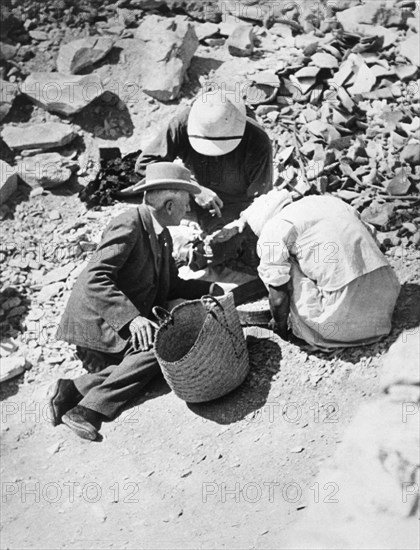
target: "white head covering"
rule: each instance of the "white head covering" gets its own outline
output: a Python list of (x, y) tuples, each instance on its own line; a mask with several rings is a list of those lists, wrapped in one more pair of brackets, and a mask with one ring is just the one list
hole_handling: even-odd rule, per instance
[(190, 112), (188, 123), (188, 136), (192, 147), (198, 152), (207, 156), (217, 156), (224, 155), (234, 150), (240, 143), (244, 134), (246, 125), (246, 108), (244, 102), (238, 97), (236, 92), (216, 90), (206, 93), (202, 92), (196, 100)]
[(286, 190), (273, 189), (272, 191), (255, 199), (251, 205), (246, 210), (241, 213), (241, 218), (243, 218), (251, 228), (254, 233), (259, 237), (261, 234), (264, 226), (271, 218), (277, 214), (286, 206), (292, 203), (292, 195)]

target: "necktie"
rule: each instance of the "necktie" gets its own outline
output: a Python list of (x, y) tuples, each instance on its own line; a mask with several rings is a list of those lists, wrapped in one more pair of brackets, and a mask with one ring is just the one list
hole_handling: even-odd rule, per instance
[(160, 265), (162, 260), (165, 242), (164, 231), (160, 233), (157, 238), (158, 244), (158, 261), (160, 267)]

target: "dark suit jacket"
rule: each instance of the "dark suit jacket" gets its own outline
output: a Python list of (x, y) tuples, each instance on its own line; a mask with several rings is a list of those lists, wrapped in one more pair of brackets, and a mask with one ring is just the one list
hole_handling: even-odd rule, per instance
[(184, 281), (178, 277), (178, 272), (172, 256), (172, 240), (168, 230), (164, 229), (164, 247), (160, 246), (154, 230), (151, 213), (145, 204), (139, 207), (131, 209), (113, 220), (106, 230), (97, 251), (75, 284), (58, 329), (57, 338), (85, 348), (111, 353), (119, 353), (127, 346), (130, 336), (128, 328), (130, 323), (138, 314), (151, 319), (153, 307), (157, 305), (164, 306), (168, 300), (178, 298), (195, 299), (209, 292), (210, 283), (199, 281)]

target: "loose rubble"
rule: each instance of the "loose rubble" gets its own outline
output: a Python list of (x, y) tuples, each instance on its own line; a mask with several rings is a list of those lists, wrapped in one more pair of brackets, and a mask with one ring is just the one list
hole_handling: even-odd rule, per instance
[[(15, 384), (21, 391), (56, 376), (73, 377), (83, 372), (72, 347), (55, 339), (58, 321), (78, 275), (93, 256), (108, 219), (128, 207), (116, 202), (117, 191), (139, 181), (132, 169), (138, 152), (152, 136), (154, 130), (192, 102), (201, 85), (236, 86), (248, 104), (249, 112), (269, 133), (274, 145), (276, 185), (302, 194), (330, 192), (356, 207), (363, 219), (375, 226), (380, 246), (396, 269), (409, 299), (414, 299), (415, 264), (420, 257), (419, 171), (420, 125), (418, 22), (412, 2), (344, 0), (333, 4), (326, 2), (287, 4), (265, 1), (256, 3), (141, 0), (82, 2), (76, 7), (60, 2), (32, 5), (30, 0), (2, 11), (0, 54), (0, 166), (2, 234), (0, 288), (1, 364), (9, 364), (15, 380), (1, 384), (5, 392)], [(252, 354), (254, 367), (247, 383), (254, 396), (274, 380), (272, 399), (287, 399), (284, 382), (277, 388), (274, 381), (286, 376), (312, 399), (336, 400), (327, 392), (341, 387), (351, 375), (365, 388), (366, 377), (379, 371), (380, 358), (401, 326), (409, 327), (405, 317), (410, 304), (402, 303), (394, 334), (379, 346), (328, 356), (315, 355), (293, 343), (273, 343), (269, 331), (248, 331), (264, 341)], [(359, 413), (359, 431), (365, 435), (361, 445), (357, 429), (342, 442), (356, 469), (360, 457), (371, 457), (370, 451), (385, 453), (384, 466), (375, 461), (369, 480), (361, 477), (366, 465), (359, 466), (358, 486), (372, 488), (362, 504), (375, 509), (385, 504), (393, 518), (402, 512), (391, 505), (396, 499), (381, 500), (396, 469), (409, 476), (415, 466), (411, 449), (406, 449), (397, 435), (392, 440), (401, 451), (402, 461), (379, 435), (384, 423), (391, 429), (390, 400), (417, 399), (418, 389), (414, 373), (385, 365), (381, 403)], [(198, 448), (191, 461), (179, 464), (175, 479), (196, 484), (198, 465), (212, 461), (240, 473), (246, 461), (227, 453), (223, 442), (234, 431), (235, 446), (243, 431), (255, 429), (251, 443), (264, 449), (264, 435), (255, 421), (260, 410), (249, 412), (246, 423), (223, 426), (212, 441), (222, 441), (220, 448)], [(309, 424), (303, 421), (297, 426), (292, 423), (290, 437), (280, 442), (284, 455), (281, 470), (293, 476), (302, 462), (317, 470), (325, 445), (315, 432), (304, 439)], [(167, 506), (174, 481), (162, 482), (162, 473), (153, 453), (142, 468), (148, 483), (159, 477)], [(66, 453), (66, 442), (47, 446), (46, 457), (50, 463)], [(175, 506), (162, 514), (167, 527), (180, 520), (185, 507)], [(268, 526), (254, 532), (270, 538), (278, 518), (267, 519)], [(371, 416), (375, 421), (364, 429), (360, 415)], [(170, 426), (177, 438), (182, 436), (184, 426)], [(299, 514), (306, 513), (307, 503), (296, 503)], [(216, 423), (204, 421), (201, 436)], [(405, 355), (393, 364), (408, 365), (409, 357)], [(109, 508), (97, 516), (101, 519), (113, 516)], [(134, 424), (132, 441), (143, 432)], [(300, 528), (297, 545), (308, 534)], [(219, 423), (229, 425), (230, 419), (215, 417)], [(253, 470), (242, 474), (248, 481), (255, 474)], [(124, 444), (120, 457), (132, 453)], [(243, 546), (258, 546), (260, 541), (248, 541)], [(211, 404), (202, 415), (214, 413)], [(249, 393), (241, 405), (247, 410)], [(315, 528), (328, 522), (318, 519)], [(323, 485), (333, 479), (321, 477)], [(307, 478), (312, 484), (315, 470)]]

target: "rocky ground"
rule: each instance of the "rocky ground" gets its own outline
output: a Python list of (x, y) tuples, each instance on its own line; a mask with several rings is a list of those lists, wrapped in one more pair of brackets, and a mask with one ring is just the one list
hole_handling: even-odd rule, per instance
[[(11, 548), (273, 548), (309, 505), (337, 497), (334, 487), (317, 487), (315, 480), (322, 463), (332, 455), (360, 404), (379, 395), (378, 375), (384, 353), (399, 334), (419, 326), (419, 172), (418, 3), (370, 1), (358, 12), (358, 1), (344, 0), (336, 10), (322, 2), (296, 2), (283, 11), (271, 2), (187, 2), (148, 0), (109, 2), (38, 2), (27, 0), (3, 5), (0, 52), (1, 180), (2, 269), (0, 282), (1, 366), (17, 376), (1, 384), (2, 412), (2, 547)], [(299, 342), (284, 342), (254, 327), (247, 330), (252, 369), (244, 385), (231, 395), (208, 405), (189, 407), (173, 395), (162, 379), (154, 384), (144, 399), (114, 423), (104, 426), (104, 442), (92, 445), (77, 439), (63, 427), (52, 429), (45, 406), (46, 387), (59, 376), (74, 377), (83, 372), (72, 347), (55, 339), (56, 326), (76, 277), (93, 253), (108, 219), (130, 205), (109, 201), (110, 176), (99, 169), (117, 146), (123, 155), (139, 151), (150, 138), (154, 128), (192, 101), (200, 86), (227, 85), (236, 86), (274, 141), (277, 184), (304, 193), (332, 192), (357, 207), (363, 218), (376, 226), (380, 241), (403, 286), (390, 336), (377, 345), (329, 354), (312, 353)], [(89, 210), (77, 195), (88, 183), (103, 191), (97, 208)], [(159, 56), (174, 43), (179, 43), (177, 62)], [(64, 82), (72, 82), (76, 98), (64, 94)], [(53, 92), (59, 89), (63, 93), (59, 102)], [(72, 42), (90, 37), (86, 45)]]

